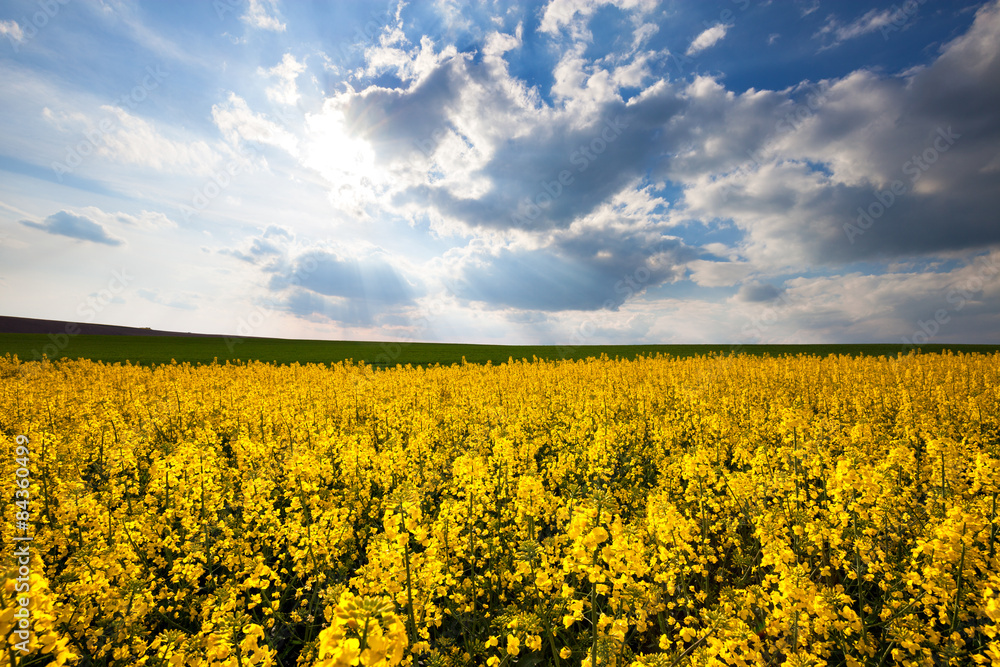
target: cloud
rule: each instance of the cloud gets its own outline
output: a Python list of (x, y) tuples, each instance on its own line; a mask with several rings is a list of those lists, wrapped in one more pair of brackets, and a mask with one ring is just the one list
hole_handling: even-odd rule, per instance
[(775, 300), (781, 295), (782, 291), (769, 283), (749, 282), (743, 284), (735, 297), (740, 301), (752, 303), (767, 302)]
[(6, 36), (9, 39), (14, 42), (24, 42), (24, 34), (22, 29), (18, 23), (13, 20), (0, 21), (0, 35)]
[(262, 30), (268, 30), (278, 32), (284, 32), (286, 29), (286, 24), (281, 22), (277, 16), (277, 2), (274, 0), (249, 0), (247, 12), (241, 19), (249, 25)]
[[(683, 272), (679, 264), (673, 261), (682, 256), (682, 243), (674, 241), (658, 253), (655, 263), (640, 255), (642, 250), (622, 253), (620, 248), (609, 248), (607, 244), (592, 247), (593, 254), (587, 255), (581, 252), (586, 241), (575, 247), (569, 244), (557, 248), (515, 250), (503, 249), (495, 254), (473, 257), (461, 267), (461, 272), (452, 284), (454, 295), (466, 301), (483, 303), (490, 307), (510, 307), (522, 309), (548, 311), (578, 310), (582, 311), (615, 310), (628, 299), (639, 295), (647, 289), (679, 278)], [(633, 264), (629, 260), (631, 255), (637, 255)]]
[(235, 248), (226, 248), (219, 251), (220, 254), (231, 256), (251, 264), (261, 264), (272, 259), (284, 257), (288, 251), (288, 246), (295, 238), (293, 232), (285, 227), (274, 225), (268, 225), (259, 236), (252, 237), (239, 247)]
[[(699, 287), (736, 286), (748, 278), (865, 260), (977, 248), (1000, 240), (1000, 230), (989, 220), (998, 203), (989, 166), (1000, 151), (996, 117), (999, 24), (995, 5), (981, 9), (970, 32), (947, 45), (932, 65), (897, 76), (862, 69), (837, 79), (804, 83), (782, 90), (729, 91), (718, 78), (706, 76), (674, 81), (642, 74), (654, 56), (639, 52), (617, 62), (587, 60), (582, 49), (570, 49), (554, 67), (551, 95), (547, 101), (512, 78), (500, 54), (519, 40), (496, 33), (490, 54), (479, 61), (427, 42), (412, 50), (401, 40), (368, 52), (370, 72), (395, 71), (404, 82), (398, 87), (372, 86), (329, 96), (320, 112), (309, 116), (311, 163), (329, 181), (333, 202), (364, 201), (363, 211), (427, 220), (437, 232), (491, 240), (449, 260), (457, 276), (453, 292), (464, 301), (509, 308), (586, 310), (621, 306), (653, 286), (667, 286), (688, 274)], [(638, 232), (666, 234), (693, 221), (711, 230), (732, 230), (731, 251), (710, 259), (693, 244), (679, 244), (676, 255), (650, 275), (649, 284), (624, 298), (614, 292), (617, 282), (643, 264), (633, 252)], [(606, 214), (615, 202), (655, 186), (676, 190), (669, 201), (624, 218)], [(907, 191), (859, 237), (852, 237), (844, 230), (898, 179)], [(594, 3), (552, 3), (549, 27), (560, 30), (596, 7)], [(930, 150), (936, 164), (910, 183), (908, 162)], [(597, 238), (606, 246), (601, 257), (578, 250)], [(938, 131), (946, 132), (962, 135), (942, 151)], [(623, 86), (646, 86), (624, 101)], [(761, 298), (763, 293), (744, 286), (742, 298)], [(347, 192), (366, 192), (363, 198), (349, 201)]]
[(293, 133), (262, 115), (253, 112), (245, 100), (234, 93), (230, 93), (226, 103), (212, 105), (212, 118), (218, 128), (229, 143), (234, 146), (238, 145), (243, 141), (274, 146), (282, 149), (294, 156), (298, 154), (298, 139)]
[(392, 265), (383, 253), (376, 252), (355, 256), (324, 248), (311, 248), (289, 257), (284, 261), (272, 263), (266, 270), (271, 274), (267, 286), (271, 294), (269, 300), (275, 308), (286, 311), (300, 318), (313, 319), (317, 316), (346, 325), (364, 327), (374, 326), (381, 317), (390, 317), (408, 309), (422, 289), (406, 280)]
[(569, 27), (576, 38), (590, 39), (590, 35), (586, 32), (585, 27), (597, 10), (604, 6), (614, 6), (624, 11), (636, 10), (642, 15), (655, 9), (657, 3), (653, 0), (551, 0), (544, 9), (539, 27), (540, 31), (555, 36), (562, 30)]
[(128, 164), (138, 164), (160, 170), (178, 171), (203, 175), (211, 173), (211, 169), (219, 157), (206, 142), (166, 138), (152, 124), (117, 107), (101, 107), (118, 120), (116, 130), (103, 136), (104, 145), (99, 152), (110, 159)]
[(177, 224), (163, 213), (143, 210), (138, 217), (124, 213), (118, 213), (114, 217), (119, 223), (145, 230), (150, 231), (160, 232), (177, 228)]
[[(478, 62), (424, 44), (418, 49), (398, 49), (391, 67), (409, 77), (400, 88), (373, 86), (332, 96), (311, 120), (317, 129), (321, 119), (342, 129), (315, 147), (319, 154), (347, 153), (321, 147), (346, 147), (350, 136), (376, 174), (393, 176), (382, 181), (353, 172), (355, 187), (372, 189), (367, 202), (391, 214), (426, 215), (437, 230), (489, 240), (447, 259), (451, 293), (470, 305), (555, 312), (622, 308), (655, 288), (662, 292), (688, 275), (697, 287), (734, 287), (748, 278), (867, 259), (981, 246), (1000, 234), (987, 220), (995, 194), (981, 177), (971, 198), (961, 201), (947, 190), (968, 190), (977, 179), (965, 172), (965, 185), (953, 182), (948, 169), (928, 170), (874, 227), (852, 243), (843, 226), (902, 174), (907, 160), (933, 146), (937, 124), (969, 114), (989, 136), (992, 64), (996, 51), (990, 12), (982, 11), (969, 35), (948, 45), (935, 64), (901, 77), (860, 70), (845, 77), (776, 91), (750, 89), (737, 95), (712, 76), (696, 76), (689, 81), (654, 81), (625, 103), (618, 89), (645, 79), (624, 77), (572, 50), (555, 67), (552, 102), (525, 95), (495, 54)], [(737, 240), (716, 258), (680, 240), (654, 264), (638, 250), (689, 220), (713, 229), (730, 228)], [(644, 209), (622, 215), (623, 200), (667, 181), (678, 187), (679, 197)], [(997, 152), (993, 142), (955, 144), (937, 155), (942, 164), (965, 162), (964, 150), (992, 160)], [(737, 294), (738, 303), (764, 303), (778, 296), (777, 287), (750, 281)], [(955, 95), (949, 103), (923, 91), (942, 85), (924, 83), (947, 69)], [(353, 166), (341, 164), (321, 172), (340, 188)], [(647, 281), (632, 288), (622, 280), (640, 269)], [(639, 67), (651, 57), (637, 54), (617, 67)], [(954, 224), (944, 206), (961, 206), (963, 223)], [(499, 54), (517, 40), (494, 38)], [(900, 233), (904, 225), (920, 225), (921, 233)], [(970, 109), (956, 100), (976, 101)]]
[(715, 261), (698, 259), (689, 263), (688, 268), (691, 272), (690, 278), (695, 284), (706, 287), (722, 287), (733, 286), (745, 278), (753, 271), (753, 267), (745, 262), (723, 261)]
[(25, 220), (20, 221), (23, 225), (45, 231), (51, 234), (113, 246), (124, 245), (124, 240), (110, 234), (104, 226), (87, 217), (78, 215), (63, 210), (49, 216), (41, 223)]
[(713, 46), (724, 38), (728, 30), (732, 26), (720, 23), (717, 24), (705, 30), (696, 37), (692, 42), (686, 52), (688, 56), (698, 53)]
[(832, 42), (827, 44), (825, 48), (832, 48), (846, 41), (867, 35), (876, 31), (883, 31), (883, 35), (888, 26), (898, 27), (910, 19), (910, 14), (905, 8), (894, 6), (882, 10), (874, 9), (870, 10), (850, 23), (845, 25), (840, 22), (834, 15), (830, 15), (824, 25), (814, 36), (826, 38), (832, 36)]
[[(738, 95), (716, 91), (701, 98), (701, 133), (690, 154), (671, 161), (666, 168), (672, 179), (684, 183), (684, 201), (675, 214), (703, 220), (731, 220), (743, 232), (742, 251), (758, 268), (798, 270), (811, 264), (835, 265), (846, 262), (972, 250), (1000, 243), (1000, 228), (995, 223), (1000, 197), (991, 165), (1000, 151), (1000, 120), (992, 110), (1000, 107), (1000, 2), (981, 7), (970, 30), (944, 47), (936, 62), (895, 77), (860, 69), (840, 79), (823, 82), (807, 95), (806, 89)], [(740, 132), (755, 127), (756, 133)]]
[(800, 15), (803, 17), (807, 16), (813, 13), (819, 9), (820, 5), (820, 0), (811, 0), (807, 5), (803, 4), (800, 8)]
[(101, 105), (102, 116), (89, 115), (78, 112), (58, 113), (46, 108), (42, 115), (45, 120), (61, 132), (81, 134), (84, 140), (77, 143), (75, 150), (91, 152), (113, 162), (143, 166), (156, 170), (203, 175), (208, 175), (221, 157), (203, 140), (193, 140), (186, 136), (167, 136), (151, 122), (130, 113), (119, 106)]
[(455, 277), (448, 281), (450, 291), (462, 300), (482, 303), (490, 307), (507, 307), (546, 311), (581, 310), (615, 310), (651, 289), (680, 280), (685, 276), (686, 264), (697, 257), (698, 251), (676, 237), (651, 229), (645, 224), (656, 205), (656, 200), (633, 195), (622, 195), (599, 209), (571, 228), (550, 233), (545, 242), (531, 245), (513, 242), (495, 246), (477, 246), (455, 255), (443, 273)]
[(892, 271), (879, 275), (867, 275), (855, 272), (824, 277), (791, 279), (781, 300), (795, 304), (795, 308), (784, 314), (787, 325), (801, 330), (800, 338), (813, 342), (832, 342), (843, 341), (900, 343), (904, 353), (908, 344), (937, 343), (993, 343), (1000, 325), (1000, 252), (994, 251), (973, 257), (950, 270), (933, 270)]
[(258, 235), (248, 238), (239, 247), (220, 250), (220, 254), (231, 256), (255, 267), (263, 281), (265, 295), (262, 300), (269, 308), (290, 313), (303, 319), (336, 321), (345, 325), (365, 327), (371, 326), (382, 318), (403, 317), (426, 292), (425, 286), (408, 271), (402, 268), (399, 260), (374, 247), (346, 248), (327, 243), (300, 244), (291, 230), (283, 226), (269, 225)]
[(298, 101), (300, 96), (296, 86), (296, 79), (306, 68), (305, 64), (298, 62), (291, 53), (285, 53), (280, 63), (271, 69), (257, 68), (260, 75), (277, 79), (277, 83), (267, 88), (266, 92), (268, 99), (276, 103), (286, 105), (295, 105)]
[(274, 270), (268, 286), (273, 290), (281, 290), (293, 285), (321, 295), (357, 300), (367, 304), (393, 305), (412, 302), (415, 291), (414, 286), (407, 282), (388, 261), (384, 254), (375, 252), (362, 256), (352, 256), (325, 249), (315, 248), (298, 254), (285, 266)]
[(199, 306), (195, 303), (200, 297), (200, 295), (191, 293), (185, 293), (168, 297), (161, 296), (159, 290), (142, 289), (136, 291), (140, 297), (152, 303), (182, 310), (197, 310)]

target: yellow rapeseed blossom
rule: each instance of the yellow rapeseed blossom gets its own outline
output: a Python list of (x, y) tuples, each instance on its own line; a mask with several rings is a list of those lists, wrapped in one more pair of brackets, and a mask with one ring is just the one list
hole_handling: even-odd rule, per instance
[[(7, 437), (23, 434), (30, 444), (21, 460), (5, 458), (4, 480), (28, 470), (24, 488), (11, 486), (4, 544), (0, 666), (28, 664), (194, 667), (409, 665), (511, 665), (528, 660), (547, 665), (868, 665), (1000, 664), (1000, 354), (913, 354), (888, 357), (730, 355), (440, 366), (376, 369), (364, 364), (173, 364), (150, 367), (73, 361), (32, 362), (0, 358), (0, 422)], [(16, 555), (17, 511), (30, 518), (30, 556)]]

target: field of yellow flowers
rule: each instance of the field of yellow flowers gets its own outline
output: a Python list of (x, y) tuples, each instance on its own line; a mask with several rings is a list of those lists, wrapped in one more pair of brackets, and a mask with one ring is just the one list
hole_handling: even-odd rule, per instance
[[(252, 666), (416, 665), (565, 666), (1000, 664), (1000, 575), (997, 498), (1000, 481), (1000, 355), (909, 355), (890, 359), (847, 356), (646, 358), (374, 370), (362, 364), (276, 366), (267, 364), (130, 366), (74, 361), (25, 363), (0, 357), (0, 427), (6, 440), (1, 665)], [(28, 520), (31, 541), (20, 541), (15, 515)], [(18, 632), (27, 613), (31, 630), (27, 645)], [(29, 566), (13, 554), (30, 544)]]

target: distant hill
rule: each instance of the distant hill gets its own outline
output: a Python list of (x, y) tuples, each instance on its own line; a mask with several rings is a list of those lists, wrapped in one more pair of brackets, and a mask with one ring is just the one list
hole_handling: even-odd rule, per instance
[(31, 334), (55, 334), (68, 332), (67, 327), (77, 327), (72, 330), (81, 335), (153, 336), (194, 337), (221, 337), (220, 335), (164, 331), (145, 328), (100, 324), (86, 323), (4, 316), (0, 316), (0, 333)]
[[(501, 364), (511, 359), (577, 360), (606, 355), (612, 359), (662, 354), (680, 357), (742, 353), (753, 355), (863, 355), (897, 357), (915, 349), (898, 343), (865, 344), (743, 345), (719, 344), (569, 345), (495, 345), (415, 342), (306, 340), (183, 333), (132, 327), (0, 316), (0, 359), (6, 354), (16, 355), (22, 361), (38, 361), (45, 355), (50, 359), (89, 359), (108, 363), (163, 364), (177, 362), (204, 363), (256, 360), (283, 364), (300, 363), (333, 363), (351, 360), (382, 368), (408, 364), (426, 366), (468, 362)], [(994, 354), (1000, 353), (1000, 345), (930, 344), (919, 346), (923, 353), (956, 352)]]

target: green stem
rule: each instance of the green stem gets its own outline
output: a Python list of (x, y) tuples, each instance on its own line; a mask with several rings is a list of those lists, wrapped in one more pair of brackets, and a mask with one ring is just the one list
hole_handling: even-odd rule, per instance
[(951, 626), (950, 633), (954, 632), (957, 626), (959, 614), (959, 610), (962, 592), (963, 583), (964, 565), (966, 550), (966, 545), (964, 541), (964, 529), (963, 531), (963, 539), (962, 550), (958, 569), (956, 594)]
[(997, 498), (998, 493), (994, 491), (992, 499), (992, 509), (990, 523), (989, 559), (990, 563), (992, 561), (995, 551), (995, 543), (997, 532), (996, 520)]
[(411, 647), (415, 642), (417, 630), (413, 605), (412, 582), (410, 560), (410, 550), (409, 543), (410, 535), (406, 527), (402, 501), (399, 503), (401, 527), (406, 539), (404, 549), (404, 557), (407, 591), (408, 633), (408, 639)]

